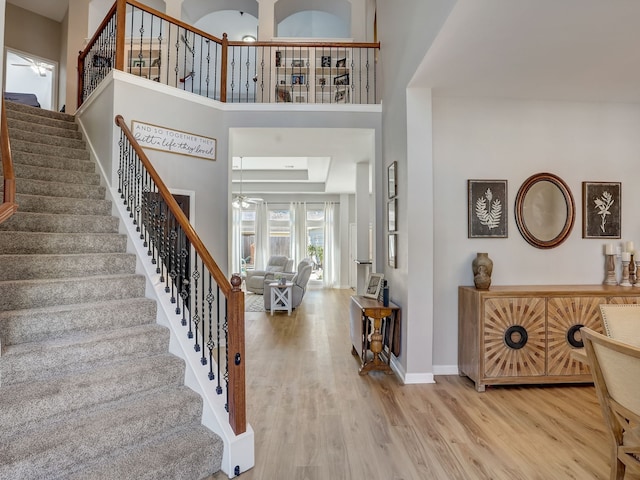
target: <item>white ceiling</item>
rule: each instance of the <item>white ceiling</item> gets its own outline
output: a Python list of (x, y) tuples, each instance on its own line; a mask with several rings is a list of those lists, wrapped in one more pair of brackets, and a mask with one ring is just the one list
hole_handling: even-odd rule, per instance
[(233, 128), (230, 133), (230, 153), (233, 159), (234, 170), (233, 177), (233, 191), (238, 192), (240, 188), (239, 163), (242, 156), (242, 194), (284, 193), (335, 194), (355, 192), (355, 175), (357, 162), (373, 162), (375, 152), (374, 133), (371, 129), (297, 128)]
[(432, 87), (435, 96), (470, 96), (583, 101), (640, 102), (640, 0), (458, 0), (450, 15), (418, 69), (413, 81), (415, 85)]
[(60, 22), (63, 20), (68, 8), (68, 4), (69, 0), (7, 0), (7, 3), (9, 3), (51, 19)]

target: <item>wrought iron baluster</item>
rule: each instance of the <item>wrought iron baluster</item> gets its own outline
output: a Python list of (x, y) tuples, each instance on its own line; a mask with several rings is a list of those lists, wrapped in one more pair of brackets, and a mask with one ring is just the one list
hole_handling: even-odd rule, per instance
[[(189, 339), (193, 338), (192, 321), (194, 322), (198, 321), (199, 317), (198, 312), (198, 281), (201, 276), (200, 272), (198, 269), (198, 263), (199, 261), (197, 252), (194, 252), (194, 271), (192, 274), (193, 283), (194, 287), (193, 296), (191, 303), (194, 310), (193, 315), (190, 315), (189, 324), (189, 328), (187, 336)], [(204, 270), (204, 262), (203, 265), (203, 272)]]
[[(225, 296), (225, 310), (224, 321), (222, 327), (224, 335), (225, 341), (225, 347), (227, 351), (225, 357), (225, 367), (223, 375), (224, 380), (225, 384), (225, 390), (227, 393), (226, 397), (225, 408), (227, 412), (229, 411), (228, 404), (228, 389), (229, 371), (228, 332), (228, 300)], [(219, 376), (218, 385), (216, 391), (219, 395), (222, 393), (222, 388), (220, 384), (220, 378)]]
[[(208, 305), (208, 316), (207, 321), (210, 331), (212, 324), (212, 320), (213, 302), (217, 299), (213, 294), (212, 286), (213, 278), (209, 271), (209, 288), (208, 293), (206, 298)], [(207, 359), (205, 356), (205, 351), (203, 347), (201, 361), (202, 365), (207, 365)], [(205, 340), (205, 329), (203, 323), (202, 333), (201, 331), (202, 344), (203, 346), (207, 344)]]
[(232, 52), (231, 73), (231, 85), (230, 83), (231, 91), (231, 102), (233, 102), (233, 94), (235, 86), (235, 57), (236, 47), (234, 46), (230, 48)]

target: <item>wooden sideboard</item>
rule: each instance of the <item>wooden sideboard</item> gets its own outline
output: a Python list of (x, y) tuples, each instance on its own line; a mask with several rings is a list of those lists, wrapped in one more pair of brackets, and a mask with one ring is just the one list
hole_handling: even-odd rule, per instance
[(584, 383), (592, 381), (588, 367), (571, 355), (572, 350), (583, 348), (579, 330), (583, 325), (602, 333), (599, 305), (603, 303), (640, 303), (640, 288), (598, 285), (558, 285), (554, 286), (493, 286), (488, 290), (478, 290), (474, 287), (460, 286), (458, 290), (458, 363), (459, 373), (473, 380), (478, 391), (484, 391), (487, 385), (570, 383)]

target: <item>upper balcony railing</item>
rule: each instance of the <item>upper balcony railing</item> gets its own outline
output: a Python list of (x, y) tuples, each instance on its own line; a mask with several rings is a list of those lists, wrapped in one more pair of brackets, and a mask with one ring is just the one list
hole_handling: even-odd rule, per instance
[(376, 80), (376, 61), (380, 43), (320, 42), (229, 42), (225, 34), (218, 38), (132, 0), (117, 0), (79, 58), (78, 106), (82, 103), (113, 68), (223, 102), (244, 103), (372, 104), (380, 103)]

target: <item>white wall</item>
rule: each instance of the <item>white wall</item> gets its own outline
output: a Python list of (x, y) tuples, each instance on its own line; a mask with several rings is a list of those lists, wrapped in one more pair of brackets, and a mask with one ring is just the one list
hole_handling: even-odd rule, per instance
[[(429, 238), (431, 211), (439, 205), (434, 201), (430, 154), (430, 127), (425, 119), (430, 117), (429, 105), (419, 103), (425, 92), (406, 93), (418, 65), (436, 36), (454, 4), (455, 0), (405, 0), (401, 1), (377, 0), (378, 38), (381, 43), (380, 61), (378, 81), (383, 93), (383, 154), (375, 170), (378, 195), (376, 199), (377, 223), (380, 227), (376, 231), (378, 271), (382, 271), (389, 281), (391, 300), (402, 307), (401, 350), (399, 361), (407, 382), (429, 382), (433, 372), (431, 351), (434, 340), (431, 327), (434, 314), (431, 294), (420, 295), (420, 286), (428, 289), (437, 270), (429, 261), (433, 251), (433, 236)], [(394, 161), (398, 161), (398, 268), (392, 269), (387, 266), (386, 251), (387, 166)], [(421, 241), (409, 242), (415, 231), (426, 232)], [(420, 203), (409, 205), (409, 198), (420, 198)], [(416, 282), (420, 283), (416, 294)], [(412, 134), (408, 138), (409, 126)]]
[[(640, 144), (640, 105), (630, 104), (582, 103), (487, 99), (433, 98), (434, 148), (434, 229), (435, 233), (434, 268), (436, 275), (434, 294), (434, 364), (443, 367), (457, 365), (457, 285), (473, 285), (471, 262), (478, 251), (488, 252), (494, 262), (492, 285), (541, 284), (600, 284), (604, 278), (603, 244), (612, 242), (582, 238), (581, 182), (586, 181), (622, 181), (622, 239), (640, 243), (640, 217), (634, 213), (640, 201), (640, 191), (634, 187), (639, 172)], [(570, 187), (576, 203), (576, 222), (568, 239), (557, 248), (546, 250), (534, 248), (522, 238), (515, 223), (514, 204), (517, 192), (524, 179), (537, 172), (549, 172), (560, 176)], [(467, 179), (506, 179), (508, 183), (508, 239), (467, 239)]]

